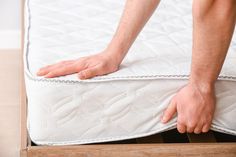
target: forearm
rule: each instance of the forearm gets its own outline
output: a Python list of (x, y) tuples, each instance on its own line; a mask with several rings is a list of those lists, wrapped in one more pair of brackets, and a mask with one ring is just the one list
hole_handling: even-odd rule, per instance
[(122, 61), (129, 49), (140, 32), (146, 23), (153, 13), (157, 6), (160, 0), (127, 0), (124, 11), (117, 30), (112, 40), (108, 46), (109, 51), (106, 51), (117, 57), (120, 62)]
[(192, 62), (190, 81), (192, 82), (196, 82), (208, 85), (213, 86), (220, 72), (226, 56), (230, 43), (235, 25), (236, 13), (236, 0), (229, 0), (225, 1), (221, 0), (194, 0), (193, 10), (194, 18), (193, 44)]

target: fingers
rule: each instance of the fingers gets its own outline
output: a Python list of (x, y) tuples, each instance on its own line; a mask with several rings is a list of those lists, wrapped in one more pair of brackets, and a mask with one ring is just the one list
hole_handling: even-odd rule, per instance
[(93, 67), (93, 68), (86, 69), (82, 71), (78, 74), (78, 77), (83, 80), (84, 79), (88, 79), (96, 76), (101, 74), (101, 70), (97, 67)]
[(197, 124), (197, 121), (195, 120), (188, 120), (187, 123), (186, 128), (187, 126), (187, 130), (185, 130), (189, 133), (193, 133), (195, 128), (196, 128)]
[(190, 133), (194, 132), (195, 127), (191, 126), (187, 126), (187, 132)]
[(42, 68), (38, 71), (37, 75), (39, 76), (43, 76), (47, 78), (51, 78), (61, 76), (67, 75), (75, 73), (79, 73), (79, 78), (82, 79), (86, 79), (94, 77), (94, 76), (107, 74), (115, 71), (118, 70), (119, 65), (118, 62), (113, 62), (114, 57), (112, 58), (105, 53), (100, 53), (100, 54), (84, 57), (83, 57), (79, 59), (69, 61), (65, 61), (52, 65)]
[(177, 124), (177, 128), (180, 133), (185, 133), (185, 132), (198, 134), (203, 133), (205, 133), (209, 131), (210, 129), (210, 124), (211, 123), (202, 125), (201, 123), (196, 125), (192, 125), (190, 124), (186, 125), (185, 123), (178, 121)]
[(174, 115), (177, 111), (176, 106), (176, 102), (174, 100), (173, 98), (170, 104), (167, 109), (166, 109), (162, 118), (162, 123), (167, 123), (169, 120), (170, 122), (170, 120)]
[(58, 69), (65, 66), (72, 64), (74, 61), (72, 60), (67, 60), (69, 61), (64, 61), (54, 64), (46, 66), (40, 69), (37, 73), (38, 76), (42, 76), (46, 75), (52, 71), (56, 69)]
[(203, 126), (204, 125), (200, 124), (196, 127), (195, 126), (194, 133), (196, 134), (200, 134), (202, 131)]
[(63, 65), (63, 62), (59, 62), (59, 63), (49, 65), (42, 68), (38, 71), (38, 73), (43, 72), (45, 72), (55, 68), (56, 67), (61, 66), (59, 65)]
[(201, 122), (200, 120), (194, 129), (193, 133), (194, 132), (196, 134), (205, 133), (209, 131), (211, 126), (211, 121), (203, 121)]
[(177, 125), (177, 130), (181, 133), (185, 133), (185, 132), (198, 134), (202, 133), (206, 133), (207, 132), (210, 130), (210, 125), (208, 124), (202, 125), (200, 124), (195, 127), (187, 126), (183, 123), (178, 122)]
[(61, 62), (56, 64), (47, 66), (48, 67), (41, 68), (37, 74), (39, 76), (43, 76), (46, 78), (52, 78), (60, 76), (63, 76), (76, 73), (79, 73), (79, 78), (82, 79), (88, 79), (93, 77), (99, 75), (103, 74), (102, 71), (103, 70), (101, 65), (92, 67), (87, 67), (86, 63), (82, 62), (83, 61), (75, 62), (70, 62), (64, 61), (66, 62)]
[(41, 68), (37, 73), (38, 76), (44, 76), (46, 78), (51, 78), (61, 76), (67, 75), (79, 72), (82, 70), (84, 70), (86, 68), (86, 64), (85, 64), (80, 61), (71, 60), (69, 61), (64, 61), (51, 65)]
[(203, 123), (198, 123), (198, 124), (194, 126), (195, 125), (191, 125), (191, 124), (187, 126), (187, 132), (189, 133), (193, 133), (197, 134), (204, 133), (208, 132), (210, 129), (210, 122), (208, 125), (208, 123), (203, 125)]
[(51, 71), (45, 75), (45, 78), (51, 78), (55, 77), (62, 76), (75, 73), (77, 72), (76, 68), (72, 65), (68, 66), (67, 66), (60, 68), (55, 69)]
[(40, 69), (37, 73), (38, 76), (43, 76), (49, 73), (55, 66), (56, 65), (50, 65), (45, 67), (44, 67)]
[(181, 122), (177, 122), (177, 129), (179, 132), (180, 133), (185, 133), (186, 131), (186, 126), (182, 123)]
[(205, 124), (202, 129), (202, 132), (205, 133), (209, 131), (210, 129), (210, 124)]

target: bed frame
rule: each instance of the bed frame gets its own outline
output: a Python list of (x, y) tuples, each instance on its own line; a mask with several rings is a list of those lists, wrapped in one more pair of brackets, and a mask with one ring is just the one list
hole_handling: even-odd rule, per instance
[[(27, 100), (24, 81), (23, 61), (21, 57), (21, 86), (20, 90), (21, 96), (21, 132), (20, 155), (22, 157), (67, 157), (65, 156), (74, 157), (113, 157), (129, 157), (133, 156), (140, 157), (152, 157), (156, 156), (165, 157), (179, 157), (186, 156), (191, 157), (196, 156), (213, 157), (236, 157), (236, 142), (218, 142), (214, 135), (212, 131), (206, 134), (195, 135), (193, 134), (185, 134), (188, 139), (188, 143), (171, 143), (167, 140), (163, 138), (163, 134), (158, 134), (147, 137), (137, 139), (129, 140), (118, 142), (114, 142), (99, 144), (82, 145), (70, 146), (39, 146), (33, 145), (29, 136), (28, 136), (26, 124), (27, 114)], [(24, 1), (26, 0), (21, 0), (21, 14), (22, 38), (21, 51), (23, 57), (24, 35)], [(172, 134), (173, 135), (166, 135), (177, 141), (180, 140)]]

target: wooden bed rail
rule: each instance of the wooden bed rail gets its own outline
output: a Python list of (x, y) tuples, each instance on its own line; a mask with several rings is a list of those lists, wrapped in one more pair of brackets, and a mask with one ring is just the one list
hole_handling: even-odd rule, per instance
[(209, 144), (203, 144), (135, 144), (124, 144), (114, 145), (116, 144), (110, 145), (91, 145), (71, 146), (45, 147), (41, 146), (33, 147), (29, 147), (23, 155), (30, 157), (89, 157), (183, 157), (225, 157), (235, 157), (236, 153), (236, 144), (226, 143), (228, 144), (219, 144), (213, 143)]

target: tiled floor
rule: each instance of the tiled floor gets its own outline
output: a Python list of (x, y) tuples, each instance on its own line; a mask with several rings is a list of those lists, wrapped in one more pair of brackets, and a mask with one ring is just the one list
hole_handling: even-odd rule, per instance
[(20, 51), (18, 50), (0, 50), (0, 157), (18, 157), (19, 155), (20, 132), (20, 106), (19, 108), (20, 102), (19, 89), (20, 81)]

